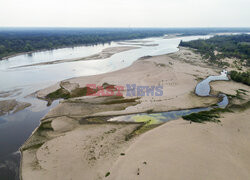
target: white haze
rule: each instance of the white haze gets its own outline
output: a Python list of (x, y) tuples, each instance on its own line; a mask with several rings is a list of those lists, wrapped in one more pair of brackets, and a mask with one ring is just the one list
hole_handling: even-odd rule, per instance
[(250, 0), (0, 0), (0, 27), (8, 26), (50, 27), (48, 26), (57, 27), (250, 27)]

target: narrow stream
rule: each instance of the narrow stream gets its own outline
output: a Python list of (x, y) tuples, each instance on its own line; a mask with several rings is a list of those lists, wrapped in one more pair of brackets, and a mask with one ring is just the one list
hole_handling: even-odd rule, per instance
[[(184, 110), (172, 111), (157, 113), (144, 113), (128, 115), (120, 116), (115, 117), (110, 119), (109, 121), (116, 121), (137, 122), (144, 122), (150, 120), (153, 124), (166, 122), (168, 121), (177, 119), (183, 116), (188, 115), (192, 113), (195, 113), (203, 111), (208, 111), (212, 109), (213, 108), (225, 108), (228, 104), (229, 103), (228, 98), (225, 94), (219, 94), (217, 97), (223, 99), (219, 102), (218, 102), (216, 107), (212, 107), (198, 108)], [(198, 83), (195, 89), (195, 91), (196, 95), (201, 96), (213, 96), (211, 95), (210, 94), (210, 84), (209, 84), (211, 81), (228, 80), (227, 73), (224, 71), (222, 71), (220, 76), (210, 76), (204, 80)]]

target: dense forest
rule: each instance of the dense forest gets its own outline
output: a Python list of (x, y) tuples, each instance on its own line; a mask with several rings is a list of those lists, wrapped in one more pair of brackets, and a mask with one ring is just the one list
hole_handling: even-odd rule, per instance
[(86, 45), (93, 45), (99, 43), (104, 43), (112, 41), (132, 39), (149, 37), (154, 36), (161, 36), (165, 33), (160, 30), (156, 31), (148, 30), (138, 30), (130, 31), (110, 29), (22, 29), (18, 30), (0, 31), (0, 58), (13, 54), (23, 52), (27, 52), (36, 50), (51, 49), (67, 46)]
[(139, 38), (143, 38), (157, 36), (163, 36), (164, 34), (177, 33), (184, 35), (202, 35), (210, 33), (227, 32), (241, 32), (250, 31), (250, 29), (244, 28), (202, 28), (0, 28), (0, 59), (4, 57), (18, 53), (27, 52), (38, 50), (51, 49), (63, 47), (68, 46), (85, 45), (89, 45), (101, 43), (105, 43), (113, 41), (134, 39)]
[[(233, 35), (215, 36), (206, 40), (202, 39), (185, 42), (181, 41), (180, 46), (189, 47), (196, 49), (198, 52), (202, 54), (203, 58), (208, 59), (212, 62), (226, 57), (235, 57), (242, 60), (242, 61), (246, 60), (246, 65), (250, 67), (250, 35), (248, 34), (243, 34), (239, 35)], [(217, 51), (218, 53), (216, 54), (213, 52)]]

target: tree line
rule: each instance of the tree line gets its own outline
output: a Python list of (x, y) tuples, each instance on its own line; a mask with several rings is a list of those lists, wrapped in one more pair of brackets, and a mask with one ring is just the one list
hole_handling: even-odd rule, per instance
[(142, 38), (158, 36), (162, 36), (166, 34), (177, 33), (183, 35), (204, 35), (209, 33), (228, 32), (239, 32), (250, 31), (250, 28), (0, 28), (0, 59), (7, 56), (19, 53), (46, 49), (46, 50), (63, 47), (65, 46), (90, 45), (101, 43), (105, 43), (113, 41), (125, 40)]
[(164, 32), (160, 30), (156, 31), (148, 30), (136, 30), (132, 31), (116, 30), (111, 29), (109, 30), (92, 29), (76, 30), (41, 30), (37, 29), (33, 31), (32, 30), (12, 31), (0, 31), (0, 58), (2, 58), (14, 54), (23, 52), (27, 52), (46, 49), (47, 50), (66, 46), (71, 47), (69, 46), (84, 45), (92, 45), (100, 43), (105, 43), (113, 41), (134, 39), (150, 37), (155, 36), (160, 36), (164, 35)]
[[(223, 58), (228, 57), (234, 57), (239, 59), (242, 61), (246, 60), (246, 65), (250, 67), (250, 35), (248, 34), (243, 34), (239, 35), (233, 35), (215, 36), (211, 38), (207, 39), (202, 39), (186, 42), (180, 41), (180, 46), (188, 47), (196, 49), (201, 54), (204, 59), (208, 59), (212, 62), (214, 62)], [(216, 55), (215, 51), (219, 52)]]

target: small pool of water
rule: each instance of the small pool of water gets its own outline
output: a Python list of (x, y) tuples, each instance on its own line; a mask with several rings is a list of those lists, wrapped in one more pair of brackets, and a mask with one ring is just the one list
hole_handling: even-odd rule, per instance
[(166, 122), (168, 121), (177, 119), (181, 117), (189, 114), (198, 112), (203, 111), (207, 111), (211, 109), (212, 108), (193, 108), (195, 109), (183, 110), (174, 111), (155, 113), (144, 113), (127, 115), (114, 117), (109, 120), (110, 121), (115, 121), (135, 122), (146, 122), (150, 120), (151, 125), (152, 124), (156, 124)]
[(219, 97), (223, 99), (218, 103), (217, 102), (218, 107), (222, 108), (226, 108), (226, 106), (227, 106), (229, 102), (228, 97), (224, 94), (219, 94), (218, 98)]
[(227, 76), (227, 73), (223, 71), (222, 73), (221, 71), (221, 75), (217, 76), (210, 76), (204, 80), (197, 84), (196, 88), (195, 89), (195, 93), (199, 96), (209, 96), (210, 94), (210, 82), (212, 81), (229, 80)]

